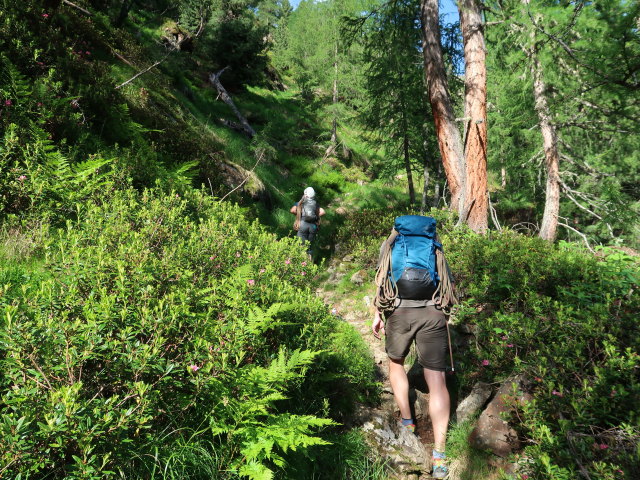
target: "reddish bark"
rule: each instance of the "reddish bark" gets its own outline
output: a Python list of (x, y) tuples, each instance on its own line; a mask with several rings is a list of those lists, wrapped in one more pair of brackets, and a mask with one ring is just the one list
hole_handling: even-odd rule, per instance
[(464, 147), (465, 169), (465, 178), (464, 205), (460, 210), (462, 214), (462, 221), (466, 222), (472, 230), (478, 233), (484, 233), (488, 227), (487, 163), (487, 127), (486, 104), (486, 54), (480, 5), (477, 0), (461, 0), (459, 4), (461, 27), (463, 38), (465, 62), (465, 120), (467, 124)]
[(422, 0), (421, 7), (421, 15), (423, 35), (423, 50), (426, 80), (428, 87), (429, 97), (441, 156), (451, 196), (451, 208), (457, 211), (462, 204), (461, 197), (464, 193), (464, 156), (463, 147), (459, 130), (455, 122), (455, 116), (447, 87), (447, 79), (441, 49), (439, 27), (439, 13), (438, 0)]

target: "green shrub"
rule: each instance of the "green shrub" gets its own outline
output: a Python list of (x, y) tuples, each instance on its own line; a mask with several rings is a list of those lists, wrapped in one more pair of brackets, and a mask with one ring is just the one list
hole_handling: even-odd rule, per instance
[(605, 250), (597, 257), (571, 244), (552, 245), (537, 238), (530, 238), (509, 232), (481, 237), (462, 230), (454, 230), (444, 235), (443, 242), (448, 248), (448, 258), (465, 298), (456, 320), (461, 323), (474, 323), (477, 327), (477, 347), (466, 356), (458, 356), (458, 366), (466, 382), (501, 380), (515, 373), (524, 373), (531, 381), (532, 400), (524, 406), (517, 406), (513, 424), (530, 445), (525, 451), (533, 461), (530, 474), (536, 478), (553, 479), (576, 478), (578, 461), (595, 478), (617, 478), (622, 471), (632, 479), (640, 473), (637, 446), (640, 435), (637, 425), (640, 401), (640, 384), (637, 373), (640, 363), (640, 333), (636, 315), (640, 308), (640, 301), (636, 292), (640, 277), (637, 260), (613, 250)]
[[(8, 273), (0, 304), (3, 309), (0, 346), (3, 374), (1, 381), (0, 467), (9, 476), (60, 478), (107, 478), (139, 472), (152, 472), (172, 464), (175, 471), (196, 458), (185, 453), (192, 448), (210, 451), (202, 462), (217, 461), (220, 472), (264, 479), (274, 470), (284, 468), (290, 456), (326, 442), (317, 434), (333, 421), (317, 416), (334, 412), (332, 404), (319, 406), (319, 399), (328, 398), (338, 383), (349, 395), (365, 395), (358, 385), (369, 372), (350, 368), (362, 364), (351, 351), (335, 347), (332, 333), (335, 320), (309, 290), (316, 271), (297, 242), (286, 239), (278, 241), (256, 223), (249, 223), (234, 206), (214, 202), (199, 193), (162, 195), (149, 190), (141, 194), (128, 191), (114, 194), (112, 201), (87, 206), (64, 230), (47, 238), (42, 246), (49, 278), (32, 279), (20, 289), (11, 286), (19, 273)], [(330, 370), (331, 376), (314, 377), (314, 373)], [(297, 406), (287, 399), (300, 399)]]

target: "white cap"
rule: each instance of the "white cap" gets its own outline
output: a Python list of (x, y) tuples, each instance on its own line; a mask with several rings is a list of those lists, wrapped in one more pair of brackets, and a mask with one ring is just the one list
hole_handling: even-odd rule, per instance
[(315, 190), (311, 187), (306, 187), (304, 191), (304, 195), (309, 198), (314, 198), (315, 196)]

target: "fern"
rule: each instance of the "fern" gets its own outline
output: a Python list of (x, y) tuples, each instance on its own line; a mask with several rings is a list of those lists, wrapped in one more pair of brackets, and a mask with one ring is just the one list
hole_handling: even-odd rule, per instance
[(279, 467), (285, 467), (285, 460), (276, 449), (285, 453), (290, 450), (306, 449), (313, 446), (330, 444), (324, 439), (311, 435), (313, 430), (335, 424), (332, 420), (309, 416), (285, 415), (271, 416), (265, 424), (239, 428), (235, 433), (249, 439), (243, 443), (241, 452), (247, 462), (239, 468), (239, 473), (253, 480), (264, 478), (272, 478), (273, 472), (264, 462), (270, 462)]
[(20, 100), (29, 98), (32, 93), (32, 88), (29, 79), (16, 68), (5, 55), (0, 55), (0, 79), (4, 89), (0, 91), (6, 96), (13, 101), (20, 104)]

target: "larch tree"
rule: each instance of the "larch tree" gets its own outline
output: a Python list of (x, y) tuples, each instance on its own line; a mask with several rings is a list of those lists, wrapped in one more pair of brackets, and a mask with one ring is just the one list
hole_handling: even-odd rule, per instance
[(439, 14), (438, 0), (422, 0), (421, 12), (423, 43), (424, 69), (440, 152), (451, 195), (451, 208), (458, 212), (460, 222), (468, 224), (471, 229), (479, 233), (485, 232), (488, 225), (487, 165), (486, 71), (483, 23), (479, 0), (460, 0), (459, 4), (465, 61), (465, 90), (464, 137), (460, 132), (450, 95), (440, 39)]

